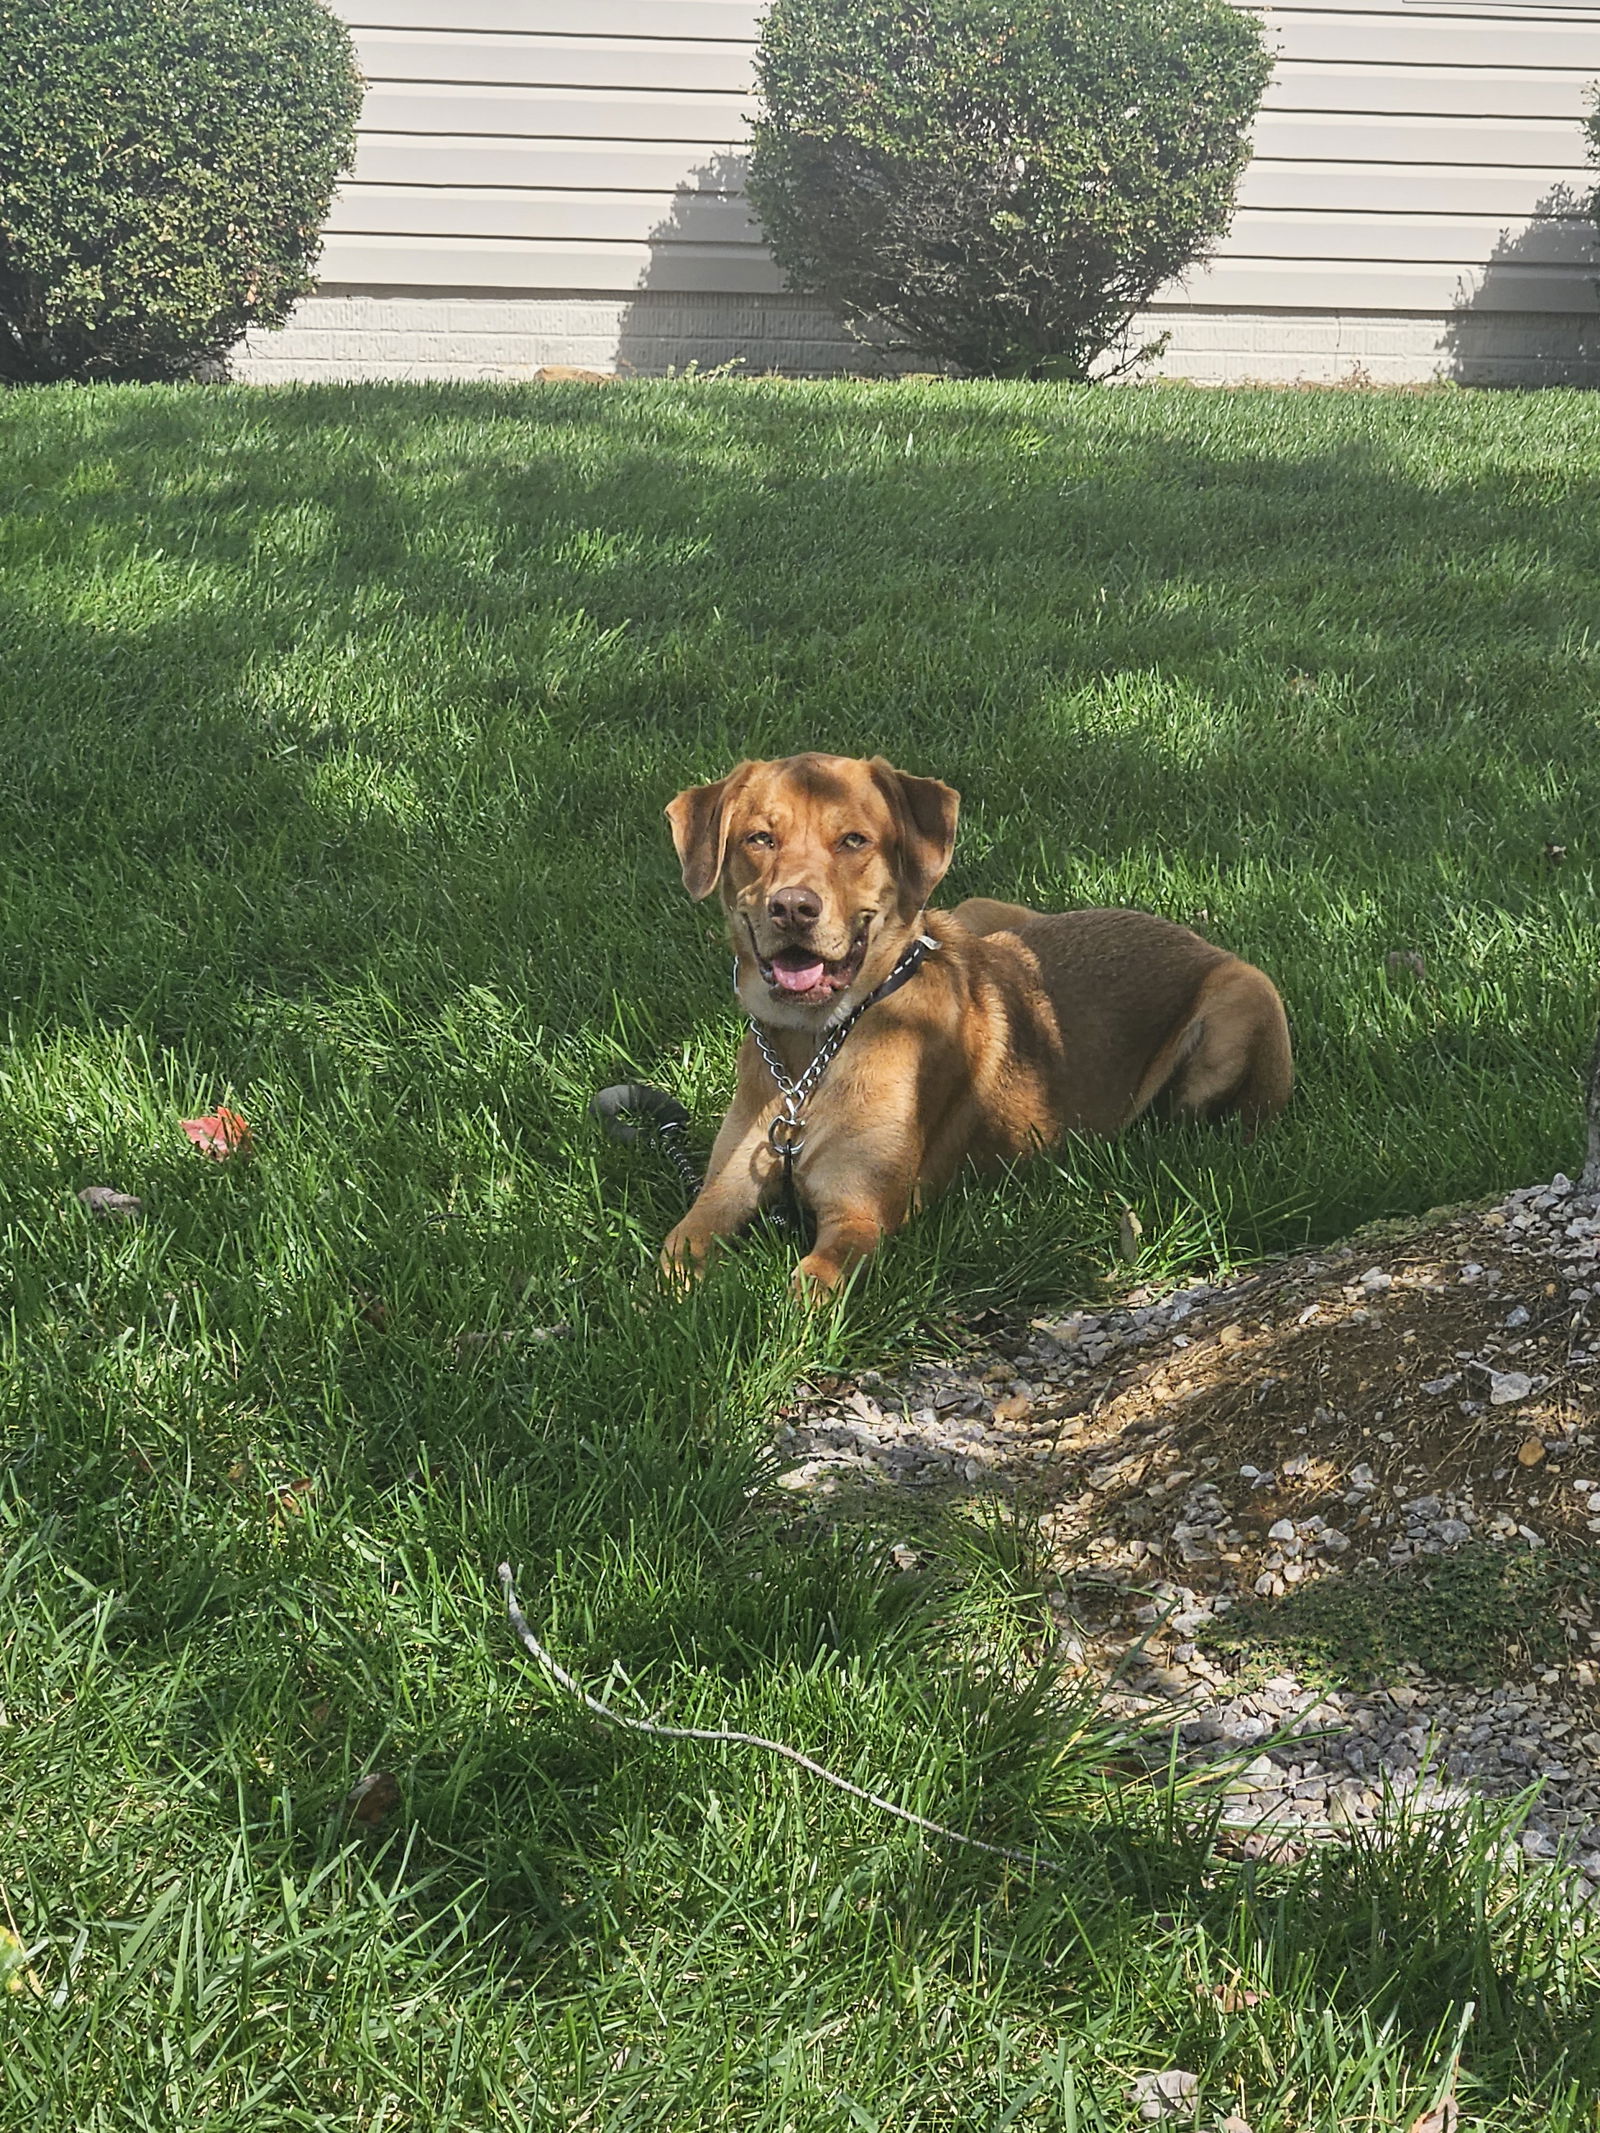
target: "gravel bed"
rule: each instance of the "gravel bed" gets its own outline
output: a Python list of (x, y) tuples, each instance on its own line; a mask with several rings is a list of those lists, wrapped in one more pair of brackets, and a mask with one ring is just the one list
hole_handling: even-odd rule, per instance
[(1426, 1564), (1475, 1541), (1523, 1551), (1600, 1535), (1600, 1203), (1560, 1177), (1480, 1211), (1457, 1212), (1217, 1283), (1135, 1290), (1113, 1305), (1017, 1319), (987, 1313), (958, 1330), (959, 1355), (803, 1387), (779, 1424), (782, 1486), (825, 1504), (865, 1500), (881, 1523), (900, 1507), (991, 1492), (1037, 1516), (1058, 1583), (1049, 1596), (1064, 1657), (1161, 1763), (1175, 1734), (1179, 1769), (1223, 1789), (1225, 1820), (1268, 1850), (1484, 1799), (1528, 1798), (1518, 1840), (1529, 1857), (1566, 1861), (1576, 1890), (1600, 1890), (1600, 1634), (1583, 1591), (1560, 1607), (1561, 1663), (1527, 1669), (1527, 1678), (1467, 1687), (1403, 1665), (1382, 1683), (1332, 1687), (1291, 1669), (1246, 1682), (1225, 1654), (1204, 1649), (1206, 1630), (1249, 1599), (1276, 1600), (1321, 1577)]

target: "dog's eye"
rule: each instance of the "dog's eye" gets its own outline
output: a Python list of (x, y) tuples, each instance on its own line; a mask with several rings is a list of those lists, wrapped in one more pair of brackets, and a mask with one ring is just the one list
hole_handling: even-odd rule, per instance
[(743, 841), (747, 847), (772, 848), (775, 841), (771, 833), (763, 830), (750, 832)]
[(844, 834), (839, 841), (840, 849), (855, 851), (865, 848), (871, 840), (863, 833), (853, 831)]

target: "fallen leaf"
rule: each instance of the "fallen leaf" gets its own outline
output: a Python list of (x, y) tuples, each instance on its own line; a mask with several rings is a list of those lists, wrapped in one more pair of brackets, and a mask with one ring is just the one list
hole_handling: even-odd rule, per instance
[(28, 1966), (26, 1948), (18, 1935), (6, 1927), (0, 1927), (0, 1984), (9, 1995), (27, 1993), (42, 1997), (43, 1988), (37, 1976)]
[(272, 1502), (278, 1514), (302, 1512), (305, 1507), (305, 1499), (314, 1491), (316, 1484), (313, 1478), (301, 1478), (273, 1492)]
[(1258, 1990), (1230, 1985), (1216, 1985), (1211, 1988), (1211, 1993), (1222, 2011), (1231, 2013), (1243, 2011), (1258, 2005), (1263, 1997)]
[(1240, 2115), (1231, 2113), (1218, 2122), (1216, 2133), (1254, 2133), (1250, 2123)]
[(130, 1220), (140, 1216), (143, 1205), (138, 1198), (107, 1186), (90, 1186), (80, 1189), (76, 1195), (82, 1205), (92, 1214), (105, 1219)]
[(237, 1154), (249, 1154), (253, 1145), (251, 1130), (246, 1120), (238, 1113), (224, 1106), (206, 1117), (180, 1121), (181, 1129), (197, 1149), (216, 1160), (226, 1160)]
[(534, 382), (566, 382), (598, 384), (609, 384), (617, 382), (617, 374), (582, 367), (560, 364), (544, 365), (534, 373)]
[(1176, 2116), (1192, 2117), (1196, 2108), (1199, 2077), (1192, 2072), (1176, 2069), (1136, 2076), (1128, 2091), (1129, 2100), (1137, 2106), (1139, 2117), (1149, 2123)]
[(1019, 1420), (1030, 1412), (1033, 1403), (1027, 1395), (1013, 1394), (996, 1401), (992, 1409), (993, 1419), (1003, 1423)]
[(369, 1772), (358, 1780), (346, 1797), (345, 1805), (351, 1817), (369, 1827), (376, 1826), (389, 1817), (399, 1806), (401, 1796), (397, 1778), (390, 1771)]
[(1543, 1461), (1546, 1455), (1546, 1449), (1540, 1438), (1534, 1436), (1525, 1440), (1518, 1449), (1516, 1456), (1519, 1464), (1526, 1467), (1531, 1467)]
[(1461, 2111), (1454, 2095), (1453, 2086), (1432, 2108), (1419, 2115), (1408, 2128), (1408, 2133), (1457, 2133)]
[(1394, 950), (1385, 955), (1385, 970), (1393, 977), (1403, 973), (1408, 974), (1420, 980), (1426, 977), (1426, 965), (1423, 956), (1416, 951), (1404, 950)]
[(1137, 1261), (1142, 1248), (1143, 1228), (1142, 1222), (1132, 1207), (1124, 1207), (1120, 1218), (1118, 1238), (1118, 1250), (1121, 1257), (1129, 1263)]
[(458, 1357), (464, 1360), (488, 1351), (514, 1343), (516, 1336), (514, 1330), (495, 1331), (467, 1331), (456, 1336), (454, 1345)]

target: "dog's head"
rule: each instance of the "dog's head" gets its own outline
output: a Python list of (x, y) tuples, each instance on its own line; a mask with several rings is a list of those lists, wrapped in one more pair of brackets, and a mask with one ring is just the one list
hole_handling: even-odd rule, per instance
[(816, 1028), (838, 1017), (882, 979), (908, 941), (930, 893), (949, 867), (960, 797), (943, 782), (904, 774), (884, 761), (804, 754), (775, 761), (746, 761), (718, 782), (682, 791), (666, 808), (688, 893), (697, 900), (719, 890), (738, 961), (738, 991), (748, 1011), (766, 1021)]

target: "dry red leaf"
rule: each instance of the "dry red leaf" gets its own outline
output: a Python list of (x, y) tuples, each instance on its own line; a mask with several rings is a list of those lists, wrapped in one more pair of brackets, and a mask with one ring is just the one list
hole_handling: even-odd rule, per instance
[(399, 1806), (401, 1797), (398, 1781), (392, 1773), (380, 1771), (366, 1774), (350, 1789), (345, 1804), (352, 1818), (370, 1827), (381, 1823)]
[(181, 1129), (199, 1151), (219, 1161), (250, 1152), (253, 1145), (251, 1129), (242, 1115), (224, 1106), (219, 1106), (215, 1112), (203, 1118), (181, 1120)]

